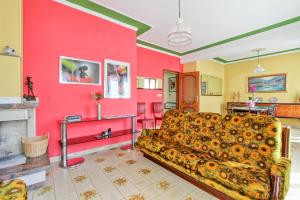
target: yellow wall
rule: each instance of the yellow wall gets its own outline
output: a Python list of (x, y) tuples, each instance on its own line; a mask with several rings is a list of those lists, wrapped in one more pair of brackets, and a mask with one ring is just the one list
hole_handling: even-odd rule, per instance
[[(207, 60), (205, 61), (197, 61), (185, 64), (184, 65), (184, 72), (188, 72), (199, 71), (200, 75), (204, 74), (218, 77), (223, 79), (224, 81), (224, 65), (215, 62), (213, 61)], [(223, 113), (223, 108), (224, 96), (204, 96), (200, 96), (200, 109), (199, 107), (200, 112), (210, 112)], [(224, 93), (224, 83), (223, 85), (223, 95)], [(200, 89), (199, 94), (201, 95), (201, 86)]]
[(20, 65), (20, 58), (13, 57), (9, 56), (0, 56), (0, 72), (1, 70), (0, 77), (0, 97), (18, 97), (22, 96), (22, 78), (21, 80), (22, 75), (22, 71)]
[[(264, 102), (268, 102), (270, 97), (278, 97), (278, 102), (285, 103), (291, 103), (296, 102), (300, 95), (300, 52), (296, 52), (298, 53), (293, 53), (263, 58), (261, 60), (261, 64), (266, 70), (265, 74), (287, 73), (287, 92), (273, 93), (256, 93), (255, 96), (263, 97)], [(247, 91), (247, 77), (252, 76), (258, 75), (253, 73), (253, 71), (257, 64), (257, 60), (250, 60), (252, 61), (238, 62), (240, 63), (229, 64), (225, 66), (225, 102), (232, 101), (232, 97), (233, 93), (239, 91), (241, 94), (241, 101), (246, 101), (250, 95)], [(281, 123), (293, 126), (300, 126), (300, 120), (294, 119), (281, 119)]]
[(0, 52), (2, 53), (4, 47), (8, 45), (12, 48), (16, 50), (16, 54), (20, 57), (16, 57), (6, 56), (0, 55), (0, 96), (22, 96), (22, 65), (21, 61), (22, 51), (22, 0), (1, 0), (0, 3)]
[(1, 0), (0, 3), (0, 51), (2, 52), (3, 48), (8, 45), (16, 50), (16, 54), (18, 55), (22, 55), (22, 4), (22, 0)]
[(255, 94), (256, 98), (258, 96), (263, 97), (264, 102), (268, 102), (270, 97), (277, 97), (280, 102), (285, 103), (289, 103), (296, 102), (297, 98), (300, 94), (300, 52), (296, 52), (298, 53), (293, 53), (275, 56), (264, 58), (262, 58), (260, 63), (266, 70), (266, 72), (262, 74), (254, 74), (253, 71), (257, 65), (257, 61), (255, 60), (248, 61), (225, 65), (225, 101), (232, 101), (232, 97), (233, 93), (239, 91), (241, 95), (241, 101), (247, 101), (249, 96), (251, 96), (247, 91), (247, 81), (249, 76), (254, 76), (266, 74), (287, 73), (287, 92), (273, 93), (259, 93)]

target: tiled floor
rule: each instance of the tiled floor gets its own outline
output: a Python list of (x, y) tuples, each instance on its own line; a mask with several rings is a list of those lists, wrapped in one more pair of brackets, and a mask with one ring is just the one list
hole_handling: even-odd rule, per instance
[[(50, 172), (47, 175), (47, 181), (44, 187), (37, 190), (29, 192), (29, 200), (95, 200), (93, 199), (102, 200), (147, 200), (213, 200), (217, 198), (197, 188), (191, 184), (154, 163), (146, 159), (138, 151), (131, 151), (129, 152), (115, 149), (91, 155), (85, 157), (86, 162), (76, 169), (61, 169), (57, 163), (52, 164)], [(298, 145), (293, 145), (293, 162), (291, 180), (291, 185), (287, 200), (298, 200), (300, 195), (300, 144)]]

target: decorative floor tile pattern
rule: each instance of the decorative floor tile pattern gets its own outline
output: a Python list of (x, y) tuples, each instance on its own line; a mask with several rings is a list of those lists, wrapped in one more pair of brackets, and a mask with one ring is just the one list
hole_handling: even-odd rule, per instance
[(120, 178), (119, 178), (113, 181), (113, 183), (117, 185), (117, 186), (121, 186), (126, 185), (127, 181), (128, 180), (124, 177)]
[(147, 175), (152, 171), (146, 168), (142, 168), (144, 169), (141, 169), (138, 171), (140, 174)]
[(74, 178), (73, 178), (75, 182), (76, 183), (80, 183), (87, 179), (87, 177), (85, 176), (78, 176)]
[(109, 166), (102, 169), (105, 171), (103, 172), (110, 173), (116, 169), (116, 168), (112, 166)]
[(96, 193), (97, 194), (95, 190), (88, 190), (90, 191), (86, 191), (80, 194), (80, 197), (84, 200), (90, 200), (96, 197)]
[[(141, 153), (137, 151), (123, 151), (119, 149), (112, 149), (114, 150), (105, 151), (85, 156), (85, 163), (74, 169), (64, 169), (60, 168), (58, 163), (53, 163), (47, 175), (47, 179), (44, 187), (34, 191), (29, 191), (28, 196), (28, 200), (178, 200), (216, 200), (216, 198), (191, 184), (151, 161), (143, 157)], [(292, 144), (292, 169), (290, 190), (286, 200), (298, 200), (300, 195), (300, 144)]]
[(165, 181), (161, 181), (160, 180), (159, 185), (161, 189), (166, 191), (167, 190), (168, 190), (171, 184), (167, 181), (163, 180)]
[(46, 194), (47, 193), (51, 192), (53, 190), (52, 186), (45, 186), (41, 188), (40, 188), (38, 192), (37, 191), (37, 196), (42, 196)]

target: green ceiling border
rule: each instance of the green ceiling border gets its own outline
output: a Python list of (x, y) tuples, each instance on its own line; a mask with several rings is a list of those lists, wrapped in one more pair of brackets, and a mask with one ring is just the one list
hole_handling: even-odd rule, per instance
[[(300, 16), (299, 16), (286, 20), (252, 31), (239, 35), (223, 40), (201, 47), (187, 51), (182, 53), (162, 47), (158, 45), (147, 42), (140, 40), (137, 41), (137, 43), (142, 45), (162, 51), (176, 55), (181, 56), (196, 52), (224, 44), (230, 42), (254, 35), (274, 29), (294, 23), (300, 21)], [(66, 1), (82, 7), (84, 8), (98, 13), (116, 20), (129, 25), (137, 28), (137, 36), (142, 34), (151, 29), (151, 26), (134, 19), (115, 11), (88, 0), (66, 0)], [(213, 58), (216, 60), (225, 63), (227, 62), (224, 59), (220, 58)], [(243, 58), (240, 60), (249, 59), (247, 58)]]
[(146, 42), (141, 40), (137, 40), (137, 43), (148, 47), (153, 48), (157, 50), (163, 51), (169, 53), (179, 56), (183, 55), (182, 54), (178, 52), (162, 47), (161, 47), (157, 45), (155, 45), (151, 43)]
[(237, 40), (254, 35), (271, 30), (277, 28), (284, 26), (300, 21), (300, 16), (299, 16), (277, 23), (252, 31), (239, 35), (211, 44), (198, 48), (188, 51), (181, 53), (184, 55), (192, 53), (199, 51), (216, 46), (220, 45)]
[(129, 25), (137, 28), (137, 35), (140, 35), (147, 31), (151, 29), (151, 26), (148, 25), (139, 21), (122, 14), (110, 9), (93, 2), (88, 0), (66, 0), (66, 1), (82, 7), (98, 13), (116, 20)]
[[(259, 57), (256, 55), (257, 56), (252, 56), (238, 59), (232, 60), (226, 60), (223, 58), (217, 57), (213, 59), (220, 62), (221, 62), (225, 64), (227, 63), (231, 63), (245, 60)], [(260, 57), (263, 57), (273, 55), (279, 54), (286, 53), (293, 51), (300, 51), (300, 48), (292, 48), (294, 49), (289, 49), (276, 52), (269, 53), (260, 55)]]
[(223, 59), (219, 57), (215, 57), (217, 58), (212, 58), (215, 60), (220, 62), (224, 64), (228, 63), (229, 61)]

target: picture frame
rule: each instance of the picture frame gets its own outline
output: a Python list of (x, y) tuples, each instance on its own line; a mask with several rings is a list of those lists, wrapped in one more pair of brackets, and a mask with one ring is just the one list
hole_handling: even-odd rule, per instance
[(201, 82), (201, 94), (202, 96), (206, 96), (207, 94), (207, 82)]
[(287, 92), (287, 74), (285, 73), (279, 73), (281, 74), (276, 74), (264, 75), (258, 76), (248, 77), (248, 92), (252, 92), (251, 89), (252, 87), (256, 88), (255, 91), (257, 93), (261, 93), (280, 92)]
[(124, 98), (128, 99), (131, 98), (131, 80), (130, 71), (130, 63), (112, 60), (106, 59), (104, 61), (104, 98)]
[(101, 85), (101, 63), (99, 62), (89, 60), (70, 57), (63, 56), (59, 56), (59, 83), (64, 84), (71, 84), (92, 85)]
[(169, 88), (169, 92), (176, 92), (176, 77), (169, 77), (168, 81), (169, 85), (168, 83)]

